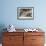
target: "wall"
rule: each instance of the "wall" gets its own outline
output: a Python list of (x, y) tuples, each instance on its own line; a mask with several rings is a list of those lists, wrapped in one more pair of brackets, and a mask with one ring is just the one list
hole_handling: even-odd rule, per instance
[[(0, 25), (1, 29), (3, 26), (3, 28), (9, 25), (9, 24), (13, 24), (16, 28), (27, 28), (31, 27), (29, 28), (34, 27), (32, 28), (37, 27), (42, 28), (46, 33), (46, 0), (0, 0), (0, 23), (1, 27)], [(34, 20), (17, 20), (17, 7), (34, 7)], [(0, 31), (1, 31), (1, 30), (0, 29)]]
[[(46, 6), (45, 5), (46, 4), (46, 1), (45, 0), (40, 0), (40, 1), (39, 0), (1, 0), (1, 15), (0, 15), (0, 24), (3, 24), (6, 25), (6, 26), (10, 24), (12, 24), (15, 25), (16, 28), (29, 28), (29, 27), (39, 27), (40, 26), (40, 27), (43, 27), (44, 30), (46, 28), (46, 21), (45, 20), (46, 20)], [(34, 20), (17, 20), (17, 7), (34, 7)], [(41, 2), (41, 1), (43, 1)]]

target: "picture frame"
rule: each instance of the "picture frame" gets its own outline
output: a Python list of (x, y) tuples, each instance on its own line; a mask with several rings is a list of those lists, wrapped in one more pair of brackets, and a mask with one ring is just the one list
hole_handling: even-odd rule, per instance
[(17, 10), (17, 19), (22, 20), (33, 20), (34, 18), (34, 7), (18, 7)]

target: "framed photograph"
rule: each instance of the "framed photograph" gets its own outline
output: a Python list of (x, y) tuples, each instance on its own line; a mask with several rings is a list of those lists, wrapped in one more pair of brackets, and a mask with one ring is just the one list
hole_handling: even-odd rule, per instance
[(17, 19), (19, 19), (24, 20), (22, 19), (26, 20), (30, 19), (30, 20), (34, 19), (34, 7), (18, 7), (17, 10)]

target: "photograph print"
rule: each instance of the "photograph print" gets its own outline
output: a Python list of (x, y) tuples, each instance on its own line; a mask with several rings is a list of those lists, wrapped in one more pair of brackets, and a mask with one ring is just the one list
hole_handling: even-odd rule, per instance
[(18, 7), (17, 10), (17, 18), (23, 20), (23, 19), (26, 20), (30, 19), (30, 20), (34, 19), (34, 8), (32, 7)]

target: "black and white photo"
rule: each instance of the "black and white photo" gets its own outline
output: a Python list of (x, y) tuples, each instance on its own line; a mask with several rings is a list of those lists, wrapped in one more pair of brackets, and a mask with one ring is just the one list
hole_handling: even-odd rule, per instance
[(18, 7), (17, 12), (17, 18), (20, 19), (30, 19), (30, 20), (34, 18), (34, 8), (32, 7)]

